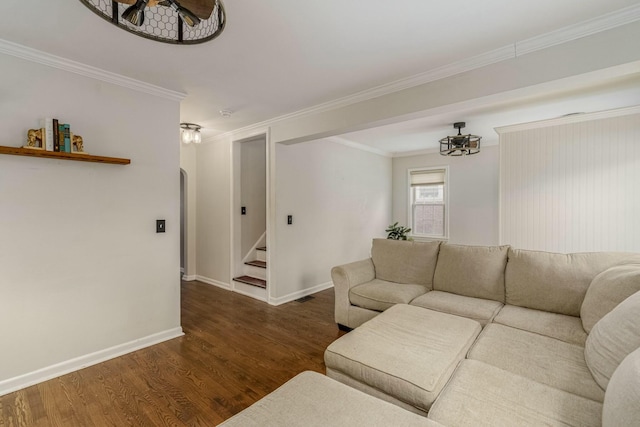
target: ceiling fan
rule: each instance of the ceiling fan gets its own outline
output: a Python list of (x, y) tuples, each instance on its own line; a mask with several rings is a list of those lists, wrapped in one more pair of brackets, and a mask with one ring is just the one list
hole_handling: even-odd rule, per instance
[(144, 9), (148, 7), (153, 7), (160, 6), (173, 8), (180, 16), (185, 23), (191, 27), (198, 25), (203, 20), (207, 20), (210, 16), (215, 6), (215, 0), (182, 0), (179, 2), (176, 0), (115, 0), (116, 2), (131, 5), (122, 15), (123, 18), (135, 25), (140, 26), (144, 23)]
[(221, 0), (79, 0), (98, 15), (125, 30), (150, 39), (167, 43), (186, 44), (193, 44), (200, 43), (214, 39), (223, 31), (226, 24), (226, 12)]

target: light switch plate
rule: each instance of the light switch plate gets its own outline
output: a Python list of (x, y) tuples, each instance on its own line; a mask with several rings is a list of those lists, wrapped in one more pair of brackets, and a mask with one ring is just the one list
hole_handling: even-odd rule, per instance
[(164, 233), (165, 231), (165, 220), (163, 219), (161, 220), (156, 220), (156, 233)]

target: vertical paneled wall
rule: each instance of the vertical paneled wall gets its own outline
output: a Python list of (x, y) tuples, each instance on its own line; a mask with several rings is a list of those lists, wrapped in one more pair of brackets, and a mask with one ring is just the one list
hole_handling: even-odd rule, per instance
[(500, 134), (500, 241), (518, 248), (559, 252), (614, 251), (640, 251), (640, 108), (570, 117), (551, 121), (497, 129)]

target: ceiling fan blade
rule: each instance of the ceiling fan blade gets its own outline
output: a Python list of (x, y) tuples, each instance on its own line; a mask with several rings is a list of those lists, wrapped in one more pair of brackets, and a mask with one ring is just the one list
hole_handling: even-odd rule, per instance
[(199, 18), (203, 20), (208, 20), (215, 7), (216, 0), (179, 0), (180, 5), (184, 8), (189, 10)]

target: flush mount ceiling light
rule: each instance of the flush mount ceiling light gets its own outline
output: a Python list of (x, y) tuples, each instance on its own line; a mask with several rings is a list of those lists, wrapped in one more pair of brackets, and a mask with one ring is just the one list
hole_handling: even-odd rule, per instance
[(143, 37), (157, 41), (175, 44), (194, 44), (201, 43), (214, 39), (224, 30), (226, 23), (226, 13), (221, 0), (80, 0), (84, 5), (103, 18), (123, 29)]
[(189, 123), (180, 123), (181, 133), (181, 142), (185, 144), (189, 144), (193, 142), (193, 143), (197, 144), (201, 143), (202, 139), (200, 131), (201, 127), (200, 125)]
[(458, 156), (475, 154), (480, 151), (480, 142), (483, 137), (469, 134), (465, 135), (462, 135), (460, 129), (465, 127), (465, 122), (457, 122), (452, 126), (458, 130), (458, 134), (453, 136), (448, 136), (444, 138), (440, 139), (440, 154), (448, 156)]

